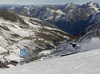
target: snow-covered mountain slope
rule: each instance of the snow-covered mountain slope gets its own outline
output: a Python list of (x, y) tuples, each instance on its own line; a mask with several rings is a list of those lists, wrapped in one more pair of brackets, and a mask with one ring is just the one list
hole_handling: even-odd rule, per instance
[(37, 55), (40, 50), (50, 49), (51, 48), (55, 47), (55, 43), (58, 42), (62, 42), (66, 41), (65, 42), (69, 39), (73, 39), (71, 38), (74, 37), (74, 36), (67, 33), (61, 30), (57, 27), (52, 24), (39, 20), (34, 18), (22, 16), (12, 13), (0, 10), (0, 41), (1, 39), (0, 44), (0, 50), (3, 52), (0, 52), (0, 59), (1, 57), (0, 61), (15, 60), (17, 60), (18, 62), (20, 52), (20, 48), (24, 48), (24, 45), (27, 49), (27, 52), (29, 56)]
[(47, 60), (36, 62), (35, 62), (21, 66), (18, 66), (13, 68), (1, 70), (0, 71), (1, 74), (8, 74), (6, 73), (13, 74), (99, 74), (100, 72), (100, 58), (99, 60), (100, 56), (100, 49), (95, 49), (97, 50), (94, 50), (86, 52), (79, 53), (72, 55), (67, 56), (58, 58), (55, 58)]
[(86, 29), (83, 33), (81, 37), (80, 36), (79, 41), (86, 40), (84, 39), (89, 39), (93, 37), (100, 37), (100, 12), (98, 13), (96, 13), (92, 15), (91, 16), (88, 21), (91, 25), (87, 28)]
[(39, 19), (47, 21), (54, 24), (63, 30), (74, 35), (77, 35), (81, 32), (79, 31), (83, 31), (91, 24), (87, 23), (89, 22), (87, 21), (90, 16), (91, 15), (95, 13), (100, 12), (100, 5), (99, 3), (95, 3), (89, 2), (85, 4), (81, 5), (74, 4), (69, 2), (68, 4), (62, 5), (49, 5), (33, 6), (18, 6), (14, 7), (14, 6), (5, 7), (1, 7), (2, 10), (5, 10), (14, 12), (20, 14), (31, 16), (35, 17)]

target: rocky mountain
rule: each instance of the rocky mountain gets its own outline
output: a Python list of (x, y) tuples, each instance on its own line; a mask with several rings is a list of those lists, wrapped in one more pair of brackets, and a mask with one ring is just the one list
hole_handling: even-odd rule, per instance
[(97, 13), (96, 13), (92, 15), (91, 16), (88, 21), (91, 25), (88, 27), (86, 29), (82, 34), (78, 40), (79, 42), (84, 40), (87, 39), (91, 39), (93, 37), (100, 37), (100, 12), (99, 12)]
[(59, 28), (52, 24), (40, 20), (35, 18), (29, 17), (18, 15), (14, 13), (6, 11), (4, 11), (0, 10), (0, 41), (1, 39), (0, 44), (0, 61), (13, 60), (17, 60), (18, 62), (20, 52), (20, 48), (25, 48), (23, 47), (27, 48), (28, 55), (30, 56), (37, 55), (39, 51), (40, 51), (48, 49), (54, 48), (56, 43), (59, 42), (65, 42), (69, 39), (73, 39), (74, 36), (59, 29)]
[(82, 5), (78, 5), (71, 3), (70, 3), (63, 5), (46, 5), (36, 6), (30, 5), (32, 6), (28, 5), (30, 6), (20, 6), (12, 7), (14, 6), (6, 7), (1, 7), (2, 10), (5, 10), (15, 12), (19, 14), (27, 15), (28, 16), (32, 16), (39, 19), (44, 20), (46, 21), (54, 24), (63, 30), (74, 35), (77, 35), (81, 32), (79, 31), (84, 31), (90, 24), (88, 22), (89, 17), (93, 14), (99, 12), (100, 12), (100, 5), (99, 3), (95, 3), (89, 2), (87, 3)]

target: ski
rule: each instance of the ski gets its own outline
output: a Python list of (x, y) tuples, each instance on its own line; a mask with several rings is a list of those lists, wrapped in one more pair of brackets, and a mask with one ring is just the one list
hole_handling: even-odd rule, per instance
[(61, 57), (74, 54), (78, 52), (70, 52), (72, 53), (62, 54)]

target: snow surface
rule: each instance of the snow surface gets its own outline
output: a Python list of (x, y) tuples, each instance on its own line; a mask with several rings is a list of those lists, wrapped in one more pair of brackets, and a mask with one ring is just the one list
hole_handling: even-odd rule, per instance
[(8, 69), (0, 70), (0, 74), (8, 74), (6, 73), (11, 74), (99, 74), (100, 72), (100, 58), (99, 60), (100, 56), (100, 49), (95, 50), (86, 52), (79, 53), (72, 55), (71, 55), (64, 57), (56, 58), (42, 61), (38, 62), (35, 62), (21, 66), (16, 67)]
[[(71, 55), (69, 55), (64, 57), (60, 57), (60, 53), (61, 54), (60, 52), (58, 56), (56, 55), (58, 54), (54, 55), (53, 53), (53, 56), (49, 55), (48, 58), (49, 59), (44, 59), (38, 62), (31, 62), (31, 63), (20, 66), (15, 67), (7, 69), (2, 69), (0, 70), (0, 74), (8, 74), (6, 73), (11, 74), (100, 74), (100, 48), (99, 43), (100, 45), (100, 39), (98, 38), (92, 38), (92, 39), (84, 41), (80, 43), (82, 47), (80, 50), (83, 52), (81, 52)], [(59, 45), (59, 46), (64, 49), (66, 45), (67, 46), (70, 46), (68, 45), (70, 44), (67, 43), (63, 44)], [(83, 51), (84, 50), (88, 50), (87, 51)], [(58, 57), (54, 57), (56, 56)]]

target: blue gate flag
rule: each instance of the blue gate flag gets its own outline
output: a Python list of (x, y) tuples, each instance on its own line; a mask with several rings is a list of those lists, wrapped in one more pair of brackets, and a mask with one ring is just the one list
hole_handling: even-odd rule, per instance
[(20, 64), (22, 64), (21, 59), (22, 56), (25, 55), (26, 55), (27, 61), (29, 63), (28, 55), (27, 55), (25, 47), (24, 49), (21, 49), (20, 47)]
[(24, 49), (20, 49), (20, 56), (27, 55), (25, 47)]

